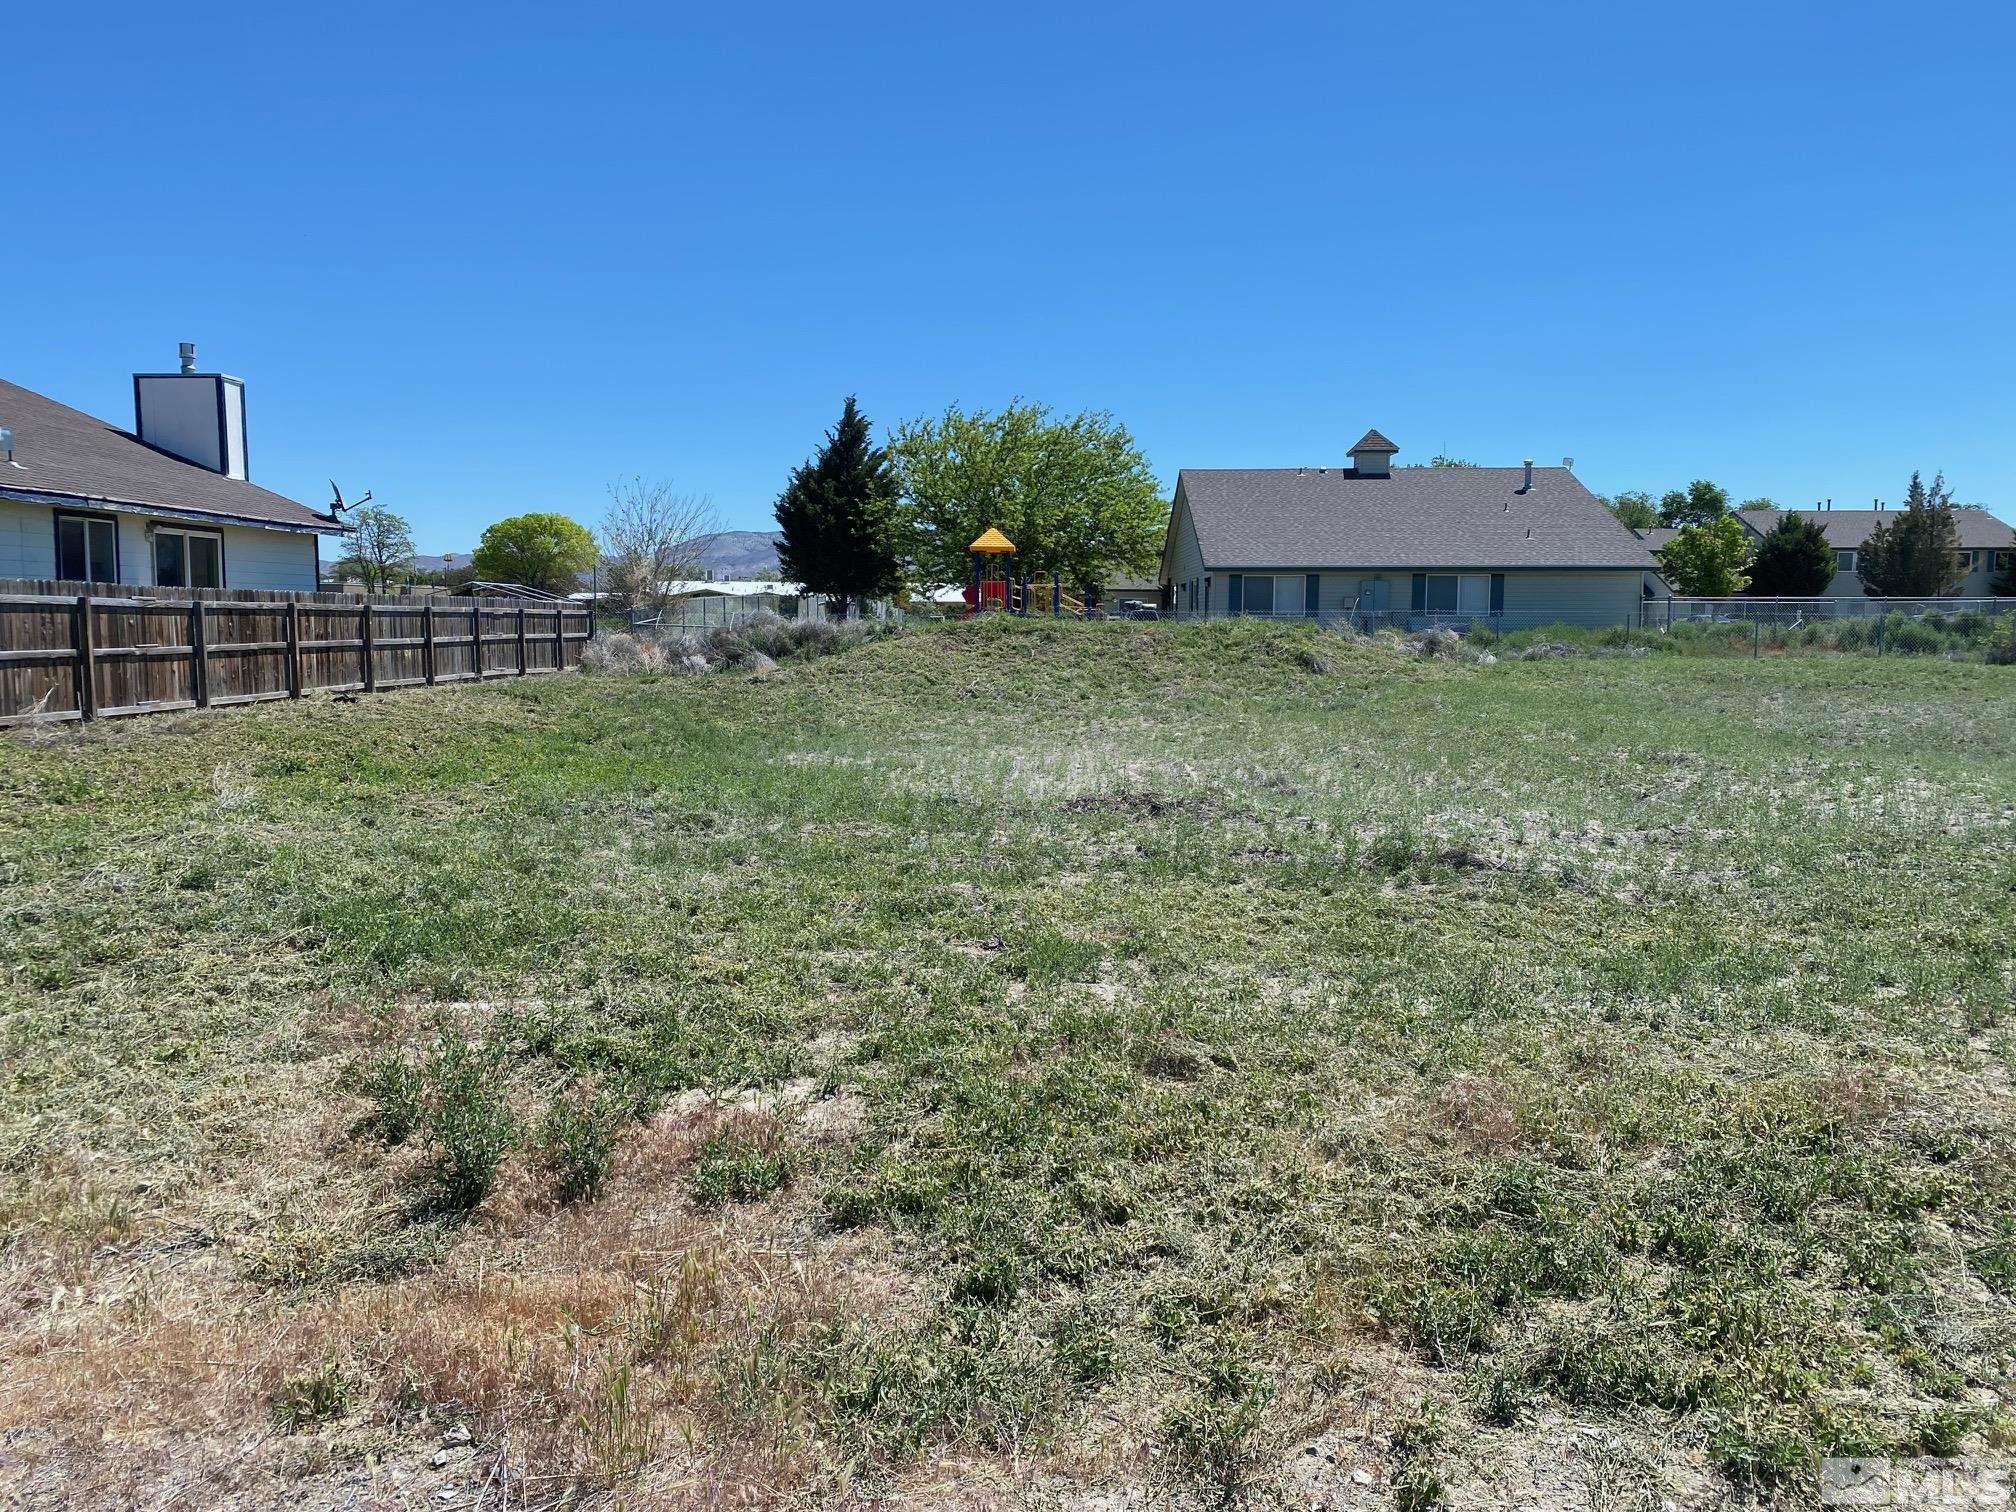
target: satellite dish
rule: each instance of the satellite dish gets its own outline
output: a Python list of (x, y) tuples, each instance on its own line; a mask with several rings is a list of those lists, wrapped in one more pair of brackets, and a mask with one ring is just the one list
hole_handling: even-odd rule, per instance
[(346, 510), (358, 508), (370, 502), (374, 496), (370, 490), (353, 502), (345, 502), (339, 487), (332, 478), (330, 482), (333, 496), (331, 514), (339, 515)]

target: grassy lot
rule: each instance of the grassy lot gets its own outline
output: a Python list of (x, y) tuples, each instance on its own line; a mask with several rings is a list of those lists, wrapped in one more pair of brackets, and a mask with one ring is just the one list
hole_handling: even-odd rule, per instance
[(2016, 669), (1929, 661), (1608, 656), (1457, 666), (1298, 627), (995, 623), (906, 635), (759, 679), (586, 677), (179, 718), (0, 743), (0, 1499), (325, 1505), (775, 1502), (1573, 1506), (1810, 1502), (1816, 1455), (2005, 1445), (2016, 1333), (2016, 1159), (2010, 943), (2016, 936)]

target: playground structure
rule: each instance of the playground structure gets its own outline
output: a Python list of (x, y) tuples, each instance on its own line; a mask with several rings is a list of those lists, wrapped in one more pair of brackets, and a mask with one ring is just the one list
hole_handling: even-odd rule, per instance
[(965, 594), (968, 614), (993, 609), (1027, 616), (1032, 605), (1047, 596), (1051, 615), (1083, 614), (1086, 608), (1080, 598), (1064, 593), (1060, 579), (1033, 585), (1026, 572), (1018, 575), (1015, 564), (1016, 546), (998, 528), (990, 527), (968, 547), (973, 561), (971, 580)]

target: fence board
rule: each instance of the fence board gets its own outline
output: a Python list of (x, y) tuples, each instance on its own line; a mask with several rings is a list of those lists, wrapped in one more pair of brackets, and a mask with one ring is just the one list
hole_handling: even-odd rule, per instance
[(231, 590), (163, 590), (121, 585), (0, 581), (0, 725), (110, 717), (202, 707), (228, 707), (323, 691), (384, 689), (567, 670), (576, 666), (593, 628), (589, 607), (459, 599), (361, 599), (348, 595)]

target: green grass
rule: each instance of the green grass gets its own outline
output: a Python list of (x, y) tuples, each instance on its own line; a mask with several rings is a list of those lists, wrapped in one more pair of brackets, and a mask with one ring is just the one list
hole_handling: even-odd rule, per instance
[[(811, 1402), (808, 1430), (836, 1463), (894, 1465), (938, 1442), (982, 1449), (1060, 1442), (1086, 1431), (1096, 1403), (1131, 1402), (1189, 1495), (1238, 1499), (1268, 1485), (1294, 1388), (1332, 1394), (1397, 1351), (1427, 1373), (1435, 1402), (1393, 1432), (1397, 1495), (1425, 1507), (1537, 1412), (1652, 1414), (1741, 1485), (1795, 1483), (1822, 1452), (1942, 1452), (2004, 1431), (1987, 1394), (2008, 1388), (2016, 1315), (2016, 1153), (2007, 1087), (2016, 906), (2016, 669), (1928, 660), (1591, 656), (1482, 666), (1423, 661), (1294, 625), (1091, 626), (993, 621), (901, 636), (768, 679), (579, 679), (230, 713), (0, 748), (0, 1173), (18, 1184), (71, 1160), (138, 1194), (198, 1190), (260, 1147), (263, 1087), (305, 1053), (318, 1019), (431, 1001), (491, 1003), (484, 1049), (433, 1050), (460, 1115), (432, 1114), (444, 1198), (479, 1201), (514, 1127), (490, 1086), (552, 1108), (543, 1141), (571, 1196), (600, 1190), (607, 1150), (565, 1089), (585, 1085), (641, 1118), (686, 1088), (766, 1087), (808, 1074), (859, 1089), (869, 1124), (852, 1142), (817, 1148), (761, 1123), (726, 1123), (697, 1150), (685, 1199), (704, 1208), (802, 1198), (809, 1245), (867, 1231), (890, 1236), (927, 1302), (898, 1325), (842, 1314), (820, 1329), (779, 1330), (751, 1369), (765, 1401)], [(347, 1074), (380, 1095), (384, 1132), (429, 1133), (426, 1037)]]

